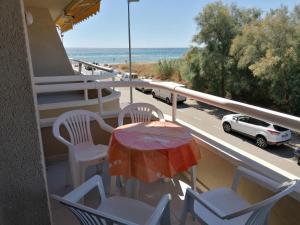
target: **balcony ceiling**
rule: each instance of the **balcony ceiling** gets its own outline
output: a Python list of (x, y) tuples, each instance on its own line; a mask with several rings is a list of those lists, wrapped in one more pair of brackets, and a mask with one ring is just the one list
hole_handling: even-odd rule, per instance
[(48, 8), (53, 20), (55, 20), (55, 23), (60, 27), (62, 32), (68, 31), (68, 30), (72, 29), (74, 25), (84, 20), (97, 13), (100, 9), (100, 0), (42, 0), (44, 1), (36, 0), (24, 0), (25, 7)]
[(33, 0), (24, 0), (24, 3), (25, 7), (31, 7), (44, 8), (48, 8), (49, 10), (53, 20), (57, 18), (58, 16), (62, 14), (63, 10), (72, 0)]

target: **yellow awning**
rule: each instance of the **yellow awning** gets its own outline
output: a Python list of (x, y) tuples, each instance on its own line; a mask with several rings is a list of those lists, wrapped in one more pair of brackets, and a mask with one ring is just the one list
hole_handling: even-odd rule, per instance
[(73, 0), (72, 2), (65, 7), (63, 15), (59, 16), (56, 20), (55, 23), (60, 27), (62, 32), (68, 31), (68, 30), (72, 29), (75, 24), (80, 22), (97, 13), (100, 9), (100, 0)]

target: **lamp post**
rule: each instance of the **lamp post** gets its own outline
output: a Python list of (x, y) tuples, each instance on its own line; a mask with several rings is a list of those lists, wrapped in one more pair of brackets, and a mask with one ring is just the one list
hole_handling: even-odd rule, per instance
[[(130, 22), (130, 3), (133, 2), (137, 2), (140, 0), (127, 0), (128, 4), (128, 32), (129, 48), (129, 79), (131, 83), (132, 79), (132, 74), (131, 76), (132, 70), (131, 53), (131, 39)], [(130, 104), (134, 103), (133, 102), (133, 99), (132, 86), (130, 86)]]

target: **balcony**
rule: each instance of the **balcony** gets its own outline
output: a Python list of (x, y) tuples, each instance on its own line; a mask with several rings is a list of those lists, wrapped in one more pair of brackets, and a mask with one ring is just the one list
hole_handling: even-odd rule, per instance
[[(45, 95), (56, 96), (56, 93), (67, 92), (83, 93), (83, 96), (89, 96), (93, 93), (92, 103), (89, 98), (81, 99), (81, 104), (72, 104), (73, 99), (67, 104), (54, 104), (50, 107), (43, 105), (52, 103), (39, 102), (39, 111), (50, 110), (60, 113), (43, 113), (40, 122), (44, 147), (44, 152), (48, 166), (47, 173), (49, 192), (62, 195), (70, 191), (70, 186), (66, 186), (66, 178), (68, 174), (66, 158), (67, 152), (66, 148), (55, 140), (52, 134), (51, 126), (56, 116), (63, 111), (67, 111), (75, 107), (80, 108), (93, 105), (89, 110), (100, 112), (103, 118), (113, 127), (117, 126), (118, 109), (123, 107), (129, 99), (128, 92), (129, 87), (143, 86), (168, 90), (175, 96), (179, 94), (194, 100), (228, 110), (241, 113), (264, 120), (271, 121), (296, 131), (300, 131), (300, 118), (249, 105), (221, 98), (160, 82), (145, 82), (135, 81), (131, 82), (109, 81), (112, 77), (100, 80), (98, 75), (83, 76), (79, 75), (66, 78), (62, 77), (41, 78), (35, 79), (35, 89), (38, 96)], [(282, 182), (288, 179), (299, 179), (300, 175), (299, 168), (296, 163), (292, 163), (268, 152), (252, 152), (247, 149), (242, 149), (229, 143), (225, 140), (207, 132), (207, 122), (203, 126), (189, 123), (187, 118), (182, 115), (182, 109), (174, 99), (172, 106), (165, 105), (161, 108), (167, 119), (187, 128), (197, 141), (201, 149), (202, 158), (197, 168), (197, 186), (199, 191), (206, 191), (213, 188), (225, 186), (230, 186), (233, 175), (236, 167), (241, 165), (261, 173), (277, 181)], [(155, 206), (163, 194), (170, 192), (172, 196), (172, 224), (178, 224), (179, 215), (183, 202), (185, 190), (190, 185), (190, 177), (188, 173), (179, 174), (170, 182), (142, 183), (139, 199)], [(269, 224), (297, 224), (297, 210), (300, 205), (300, 191), (280, 201), (272, 211)], [(241, 192), (250, 202), (256, 202), (269, 195), (270, 191), (247, 180), (243, 180)], [(55, 224), (63, 224), (74, 220), (73, 216), (56, 203), (52, 201), (52, 208)], [(103, 131), (93, 127), (94, 138), (97, 143), (108, 144), (110, 135)], [(148, 103), (150, 97), (134, 90), (134, 99), (144, 98)], [(114, 96), (107, 100), (107, 96), (103, 95), (103, 89), (111, 90), (110, 95)], [(115, 101), (118, 100), (117, 107), (109, 107), (105, 104), (110, 101)], [(93, 204), (93, 194), (87, 199), (87, 203)], [(124, 195), (124, 189), (118, 189), (117, 194)], [(196, 224), (190, 217), (188, 224)], [(90, 177), (96, 171), (90, 170)], [(198, 110), (200, 121), (202, 115)]]

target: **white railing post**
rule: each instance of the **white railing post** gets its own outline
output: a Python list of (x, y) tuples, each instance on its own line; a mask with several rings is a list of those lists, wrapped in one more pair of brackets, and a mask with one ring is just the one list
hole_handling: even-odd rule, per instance
[(81, 74), (82, 70), (82, 63), (79, 63), (79, 74)]
[(84, 79), (84, 87), (85, 85), (84, 91), (84, 95), (85, 101), (88, 101), (88, 89), (86, 88), (87, 80), (85, 76)]
[(94, 75), (94, 69), (96, 68), (92, 67), (92, 75)]
[(176, 122), (177, 105), (177, 93), (172, 93), (172, 121), (175, 122)]
[(100, 115), (102, 115), (103, 111), (103, 103), (102, 94), (102, 90), (100, 87), (98, 90), (98, 96), (99, 110)]

